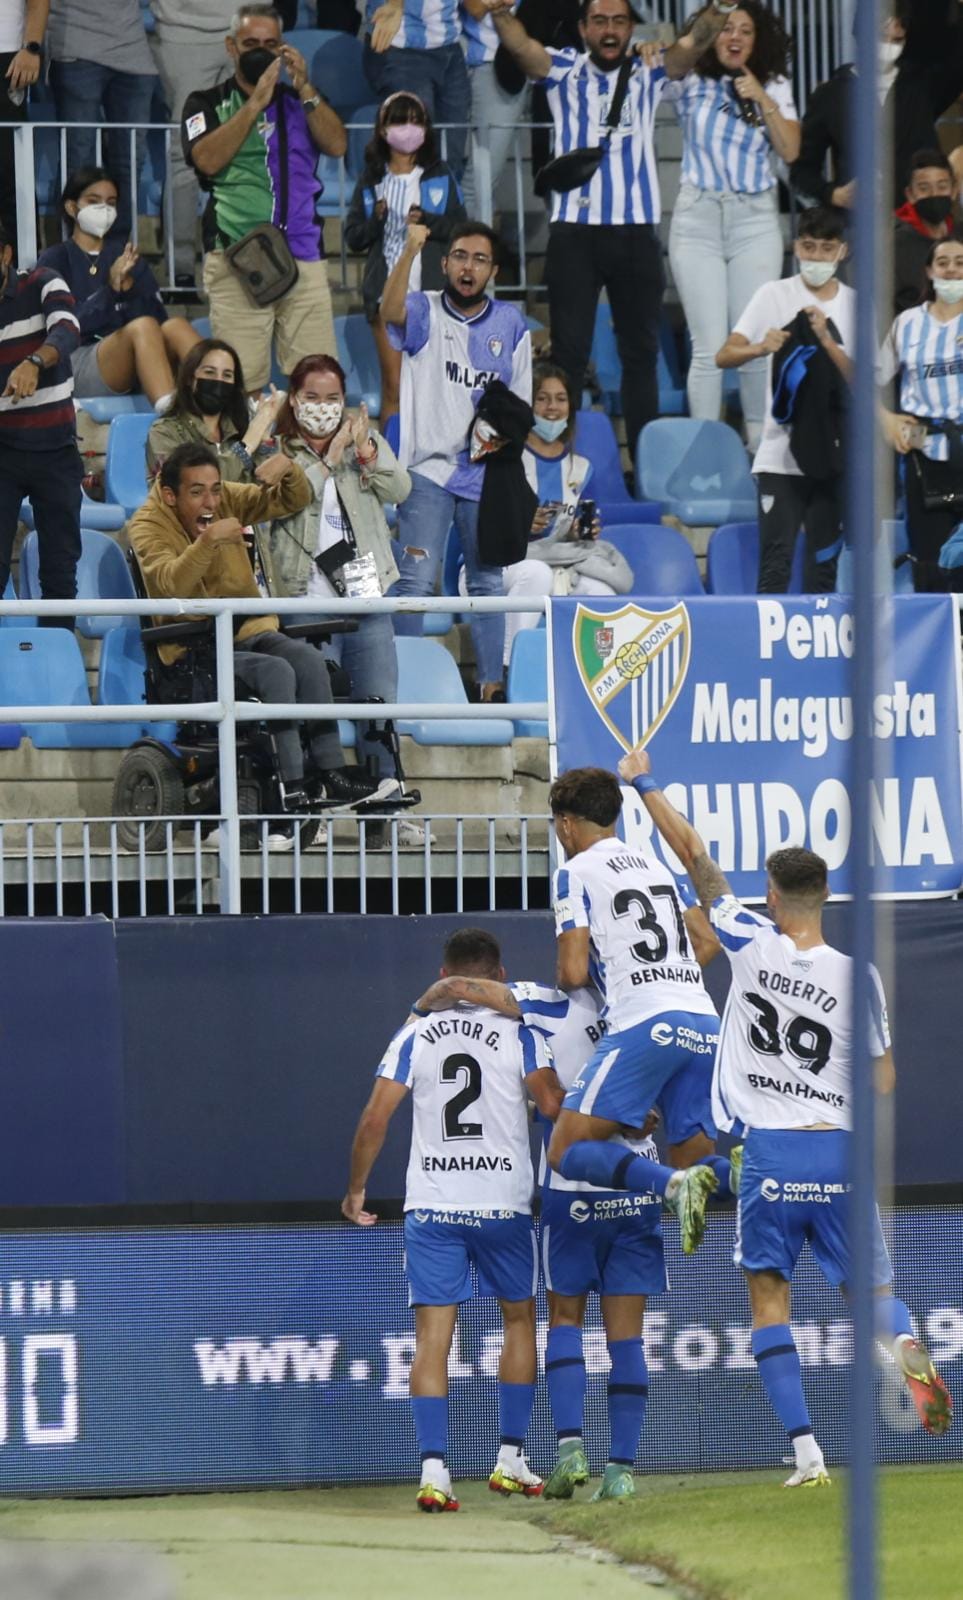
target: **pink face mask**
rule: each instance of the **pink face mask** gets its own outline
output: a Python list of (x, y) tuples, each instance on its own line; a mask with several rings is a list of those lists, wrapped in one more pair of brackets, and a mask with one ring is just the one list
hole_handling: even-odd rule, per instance
[(385, 138), (390, 147), (402, 153), (411, 154), (421, 148), (425, 139), (425, 130), (423, 126), (412, 122), (403, 123), (390, 125), (385, 131)]

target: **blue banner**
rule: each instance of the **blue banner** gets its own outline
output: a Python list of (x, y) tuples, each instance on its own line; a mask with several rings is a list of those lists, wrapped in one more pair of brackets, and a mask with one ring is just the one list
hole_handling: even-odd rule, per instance
[[(849, 786), (853, 725), (850, 668), (854, 647), (853, 617), (847, 597), (761, 597), (743, 599), (703, 598), (670, 603), (556, 598), (549, 619), (558, 772), (585, 764), (614, 768), (621, 755), (640, 741), (648, 746), (656, 775), (669, 798), (698, 830), (739, 896), (760, 899), (765, 895), (764, 862), (769, 853), (788, 844), (807, 845), (828, 860), (834, 894), (851, 894), (852, 805)], [(880, 669), (873, 721), (879, 756), (871, 808), (879, 893), (889, 896), (952, 894), (963, 884), (963, 794), (961, 790), (959, 619), (953, 597), (919, 595), (886, 602), (885, 633), (893, 647)], [(642, 845), (653, 836), (650, 818), (633, 790), (627, 788), (623, 820), (627, 839)]]
[[(418, 1455), (407, 1400), (414, 1336), (403, 1276), (401, 1224), (380, 1222), (376, 1227), (202, 1228), (42, 1232), (4, 1235), (0, 1297), (0, 1483), (6, 1496), (417, 1479)], [(665, 1224), (671, 1294), (651, 1299), (645, 1316), (650, 1404), (638, 1468), (652, 1472), (780, 1467), (788, 1445), (764, 1396), (752, 1356), (745, 1287), (731, 1260), (734, 1213), (717, 1211), (695, 1259), (681, 1257), (673, 1222)], [(903, 1208), (886, 1217), (897, 1283), (958, 1403), (963, 1395), (963, 1207)], [(851, 1330), (841, 1295), (827, 1287), (806, 1255), (793, 1283), (793, 1324), (817, 1435), (831, 1463), (846, 1455)], [(498, 1448), (496, 1373), (500, 1346), (498, 1305), (488, 1298), (463, 1308), (450, 1364), (452, 1468), (455, 1477), (483, 1477), (491, 1470)], [(957, 1460), (963, 1457), (963, 1428), (936, 1440), (923, 1433), (890, 1364), (879, 1373), (878, 1452), (885, 1462)], [(606, 1347), (594, 1299), (586, 1331), (588, 1389), (586, 1438), (594, 1471), (604, 1464)], [(536, 1471), (549, 1470), (555, 1446), (542, 1376), (528, 1448)], [(539, 1342), (544, 1358), (545, 1307), (539, 1300)]]

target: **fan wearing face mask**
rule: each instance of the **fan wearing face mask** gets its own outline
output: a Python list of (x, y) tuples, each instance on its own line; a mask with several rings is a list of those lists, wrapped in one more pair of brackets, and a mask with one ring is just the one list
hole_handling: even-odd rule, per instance
[(428, 239), (412, 271), (411, 289), (441, 289), (445, 283), (441, 263), (452, 224), (467, 216), (460, 190), (451, 168), (439, 157), (437, 140), (428, 110), (416, 94), (399, 92), (389, 96), (381, 107), (374, 133), (365, 153), (365, 165), (355, 189), (345, 223), (345, 240), (350, 251), (368, 253), (361, 286), (365, 312), (374, 334), (382, 376), (381, 422), (399, 410), (401, 354), (390, 344), (380, 310), (380, 301), (388, 276), (403, 251), (410, 221), (428, 227)]
[(222, 482), (253, 482), (257, 455), (266, 438), (271, 434), (284, 397), (273, 387), (252, 406), (247, 395), (240, 358), (231, 345), (216, 339), (204, 339), (193, 347), (179, 370), (173, 402), (167, 414), (152, 424), (146, 446), (148, 473), (151, 479), (176, 447), (189, 441), (210, 444), (218, 458)]
[(898, 413), (883, 412), (884, 433), (893, 448), (907, 459), (904, 475), (907, 527), (915, 589), (920, 593), (963, 588), (963, 568), (947, 571), (939, 565), (940, 552), (963, 516), (963, 242), (952, 237), (931, 243), (924, 271), (925, 295), (922, 303), (897, 316), (883, 345), (878, 373), (881, 385), (898, 380)]
[(186, 318), (170, 316), (161, 301), (157, 280), (132, 243), (106, 238), (117, 217), (118, 192), (116, 183), (103, 168), (87, 167), (70, 174), (62, 194), (62, 209), (71, 232), (69, 238), (41, 253), (40, 263), (53, 269), (66, 281), (74, 298), (82, 339), (73, 359), (74, 386), (77, 399), (144, 392), (161, 414), (171, 402), (175, 370), (200, 338)]
[[(381, 435), (371, 427), (364, 405), (353, 416), (345, 407), (345, 375), (339, 363), (327, 354), (305, 357), (291, 373), (290, 390), (279, 412), (276, 431), (282, 450), (303, 469), (314, 493), (307, 509), (270, 524), (265, 547), (272, 593), (280, 597), (317, 597), (319, 615), (326, 615), (325, 602), (336, 596), (360, 597), (385, 593), (397, 577), (383, 506), (406, 500), (412, 482)], [(397, 662), (391, 616), (383, 611), (357, 617), (357, 633), (334, 635), (326, 650), (341, 663), (358, 698), (374, 694), (387, 702), (397, 701)], [(371, 753), (385, 777), (395, 773), (390, 753), (382, 743), (366, 737), (358, 725), (359, 759)]]
[(790, 426), (773, 415), (773, 358), (790, 344), (802, 317), (810, 347), (820, 349), (847, 384), (851, 379), (855, 340), (855, 295), (836, 276), (847, 252), (842, 211), (820, 206), (800, 214), (794, 251), (798, 274), (768, 283), (754, 294), (715, 359), (721, 369), (736, 368), (765, 357), (767, 368), (767, 401), (760, 442), (752, 463), (759, 499), (760, 560), (757, 592), (785, 593), (788, 589), (797, 534), (802, 527), (807, 538), (803, 582), (806, 593), (827, 593), (835, 588), (837, 558), (842, 542), (843, 474), (822, 476), (804, 473), (793, 451)]
[(933, 243), (947, 238), (953, 231), (955, 199), (958, 187), (949, 161), (942, 151), (936, 148), (919, 150), (912, 158), (909, 179), (905, 190), (906, 202), (895, 211), (896, 223), (893, 236), (893, 275), (894, 309), (897, 314), (920, 303), (924, 293), (926, 261)]

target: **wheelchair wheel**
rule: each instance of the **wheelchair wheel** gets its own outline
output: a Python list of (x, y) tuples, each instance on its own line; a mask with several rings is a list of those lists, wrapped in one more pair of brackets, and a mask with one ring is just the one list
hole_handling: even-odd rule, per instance
[[(185, 789), (181, 774), (171, 758), (153, 746), (135, 746), (126, 752), (121, 761), (114, 784), (112, 805), (113, 815), (119, 818), (180, 817), (185, 814)], [(119, 821), (117, 832), (119, 841), (126, 850), (139, 850), (142, 830), (145, 850), (151, 852), (162, 850), (166, 845), (167, 825), (163, 822), (143, 825), (143, 830), (133, 821)], [(171, 826), (176, 833), (177, 824)]]

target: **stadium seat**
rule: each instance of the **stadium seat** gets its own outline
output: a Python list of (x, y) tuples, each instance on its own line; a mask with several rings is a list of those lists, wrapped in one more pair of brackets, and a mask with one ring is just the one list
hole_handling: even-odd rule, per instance
[[(706, 586), (709, 594), (726, 596), (752, 595), (757, 592), (759, 557), (759, 532), (758, 521), (726, 523), (715, 529), (710, 537), (707, 549), (707, 571)], [(801, 532), (797, 538), (788, 594), (802, 593), (802, 578), (805, 541)]]
[(720, 525), (726, 522), (751, 520), (757, 514), (757, 497), (744, 446), (735, 431), (723, 423), (682, 418), (660, 418), (648, 424), (640, 434), (636, 451), (636, 485), (647, 498), (662, 500), (666, 511), (688, 525)]
[(139, 414), (148, 413), (153, 421), (155, 414), (150, 400), (143, 394), (94, 397), (75, 396), (75, 402), (78, 408), (86, 412), (96, 424), (109, 424), (117, 417), (135, 413)]
[(590, 486), (590, 498), (609, 506), (617, 504), (634, 505), (626, 486), (617, 441), (610, 419), (601, 411), (581, 410), (577, 413), (574, 443), (574, 450), (591, 461), (593, 472)]
[[(906, 525), (902, 520), (883, 519), (881, 523), (881, 536), (877, 548), (877, 563), (876, 582), (881, 591), (886, 592), (891, 578), (894, 595), (914, 593), (911, 563), (906, 559), (909, 547)], [(853, 556), (851, 546), (844, 544), (839, 557), (836, 588), (838, 593), (851, 593), (853, 581)]]
[[(330, 217), (339, 217), (346, 211), (349, 198), (345, 181), (343, 165), (340, 158), (321, 154), (318, 159), (316, 172), (323, 189), (316, 202), (316, 215), (321, 218)], [(272, 381), (277, 381), (274, 377), (272, 372)]]
[(121, 505), (129, 518), (143, 503), (148, 493), (145, 452), (148, 432), (155, 418), (151, 415), (117, 416), (111, 424), (107, 442), (105, 462), (105, 482), (107, 495), (110, 500)]
[[(93, 500), (83, 491), (81, 500), (80, 519), (81, 527), (106, 532), (117, 532), (123, 527), (127, 519), (123, 508), (119, 505)], [(30, 499), (25, 499), (22, 503), (20, 511), (20, 519), (28, 529), (32, 530), (36, 527), (35, 514)]]
[(209, 316), (199, 318), (191, 319), (191, 325), (202, 339), (206, 339), (212, 337), (212, 328)]
[[(13, 615), (9, 616), (0, 616), (0, 627), (30, 627), (37, 626), (38, 618), (22, 615)], [(15, 600), (19, 598), (12, 576), (8, 576), (7, 583), (1, 598), (6, 601)]]
[[(124, 626), (113, 628), (103, 639), (99, 665), (98, 696), (100, 704), (111, 705), (136, 704), (145, 701), (145, 659), (137, 617), (126, 617)], [(177, 724), (173, 722), (145, 722), (139, 732), (171, 743), (176, 737)]]
[[(81, 527), (81, 555), (77, 568), (77, 598), (117, 599), (132, 600), (137, 598), (123, 552), (117, 542), (106, 534)], [(40, 599), (39, 553), (38, 534), (34, 532), (27, 536), (21, 552), (20, 581), (23, 598)], [(126, 620), (121, 616), (77, 616), (75, 624), (77, 631), (87, 638), (102, 638)]]
[[(591, 357), (606, 413), (610, 416), (620, 416), (622, 412), (621, 392), (622, 372), (610, 307), (607, 301), (600, 301), (597, 307)], [(673, 331), (667, 319), (663, 317), (660, 324), (657, 369), (660, 416), (685, 414), (687, 410), (687, 393), (679, 364)]]
[(370, 325), (362, 313), (334, 317), (338, 356), (346, 374), (346, 398), (349, 405), (357, 406), (364, 401), (372, 418), (377, 420), (381, 407), (381, 377), (376, 345)]
[(682, 416), (688, 413), (688, 400), (686, 384), (680, 365), (674, 332), (668, 319), (663, 315), (659, 329), (659, 347), (657, 359), (658, 400), (660, 416)]
[[(310, 80), (346, 122), (361, 120), (352, 114), (373, 102), (372, 88), (363, 69), (364, 47), (361, 38), (341, 31), (322, 31), (312, 34), (312, 54), (307, 57)], [(294, 35), (286, 34), (284, 42), (290, 42)]]
[[(507, 697), (509, 704), (548, 700), (547, 671), (547, 639), (545, 630), (538, 628), (523, 628), (515, 635), (507, 678)], [(516, 736), (548, 738), (548, 722), (522, 718), (514, 722)]]
[(380, 108), (378, 102), (370, 102), (355, 107), (345, 119), (351, 124), (348, 128), (348, 146), (345, 158), (347, 174), (354, 184), (364, 168), (366, 147), (370, 141)]
[(633, 596), (646, 597), (699, 596), (705, 593), (694, 553), (686, 538), (673, 527), (644, 524), (636, 526), (622, 526), (606, 531), (606, 538), (618, 548), (632, 568), (634, 576)]
[(397, 726), (399, 734), (407, 734), (423, 745), (503, 746), (511, 742), (514, 732), (513, 724), (506, 719), (476, 720), (457, 715), (469, 704), (456, 663), (446, 648), (435, 640), (403, 635), (395, 639), (399, 672), (398, 703), (446, 704), (453, 708), (453, 717), (442, 720), (400, 721)]
[(393, 452), (397, 455), (400, 447), (400, 413), (395, 413), (385, 421), (381, 431), (383, 436)]
[[(23, 629), (13, 627), (0, 630), (0, 704), (16, 705), (86, 706), (91, 705), (84, 662), (76, 638), (67, 629), (58, 627)], [(52, 749), (79, 748), (118, 748), (127, 746), (140, 736), (140, 725), (129, 723), (46, 722), (24, 724), (23, 731), (37, 748)]]

